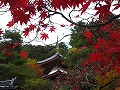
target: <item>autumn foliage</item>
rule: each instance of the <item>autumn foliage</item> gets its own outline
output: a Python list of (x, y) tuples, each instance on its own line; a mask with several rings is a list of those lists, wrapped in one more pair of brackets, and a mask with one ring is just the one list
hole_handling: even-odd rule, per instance
[[(103, 34), (101, 35), (107, 34), (105, 35), (107, 36), (103, 37), (96, 38), (95, 44), (91, 39), (92, 37), (92, 36), (91, 33), (88, 31), (87, 31), (86, 30), (85, 35), (87, 39), (89, 38), (89, 40), (91, 40), (91, 44), (94, 43), (94, 51), (90, 54), (89, 55), (88, 61), (87, 59), (84, 63), (86, 64), (91, 63), (96, 66), (96, 65), (99, 66), (95, 69), (99, 69), (96, 71), (102, 71), (104, 72), (109, 71), (113, 69), (116, 69), (120, 74), (120, 66), (119, 68), (120, 62), (120, 38), (119, 40), (120, 36), (120, 28), (116, 25), (113, 23), (111, 24), (109, 24), (105, 26), (100, 29)], [(87, 34), (86, 36), (86, 31), (87, 33)], [(90, 36), (91, 36), (91, 37), (87, 37)], [(107, 26), (107, 30), (106, 28)]]
[(107, 72), (104, 76), (100, 75), (97, 75), (95, 78), (95, 79), (97, 83), (97, 84), (101, 85), (105, 85), (106, 84), (116, 77), (120, 75), (114, 70), (109, 71), (111, 72)]
[[(0, 3), (0, 7), (4, 8), (8, 7), (7, 8), (5, 12), (9, 11), (11, 13), (12, 19), (12, 20), (8, 22), (7, 26), (10, 27), (14, 26), (17, 23), (21, 25), (26, 25), (26, 26), (22, 32), (25, 37), (29, 36), (30, 32), (35, 31), (36, 31), (37, 35), (41, 35), (39, 36), (42, 40), (46, 40), (49, 38), (48, 33), (49, 32), (54, 32), (56, 28), (54, 25), (55, 23), (51, 20), (52, 16), (56, 15), (61, 15), (63, 19), (64, 19), (70, 23), (70, 25), (65, 25), (64, 22), (62, 24), (58, 24), (62, 27), (70, 26), (75, 25), (79, 27), (84, 27), (85, 29), (84, 31), (79, 33), (85, 34), (84, 35), (89, 45), (93, 45), (93, 50), (91, 54), (90, 52), (88, 59), (83, 62), (83, 66), (85, 67), (92, 66), (93, 71), (98, 74), (105, 75), (105, 73), (110, 71), (114, 69), (118, 71), (119, 75), (120, 73), (120, 26), (118, 25), (120, 22), (116, 23), (115, 24), (116, 19), (119, 19), (120, 15), (119, 11), (120, 7), (120, 0), (1, 0)], [(10, 56), (9, 47), (10, 46), (5, 45), (5, 49), (2, 51), (5, 52), (6, 56)], [(20, 55), (24, 58), (26, 58), (26, 52), (22, 51), (21, 51)], [(63, 11), (68, 10), (68, 9), (72, 10), (68, 13), (68, 16), (64, 15)], [(84, 15), (87, 14), (89, 18), (85, 19), (82, 19), (82, 15)], [(78, 21), (82, 21), (87, 20), (86, 24), (82, 24), (78, 23)], [(72, 13), (76, 14), (73, 16), (79, 20), (75, 21), (74, 20), (72, 16)], [(38, 18), (35, 18), (36, 22), (34, 23), (30, 20), (34, 20), (34, 18), (32, 17), (36, 16)], [(115, 11), (118, 10), (118, 15), (113, 12)], [(12, 46), (13, 48), (17, 46), (17, 43)], [(4, 31), (0, 30), (0, 34), (4, 33), (2, 32)], [(92, 14), (89, 12), (91, 9)], [(92, 24), (88, 22), (92, 21)], [(89, 70), (89, 68), (85, 70)], [(76, 50), (75, 55), (77, 52)]]
[(27, 65), (34, 71), (37, 76), (41, 77), (43, 75), (43, 71), (44, 69), (40, 67), (37, 63), (37, 60), (36, 59), (32, 59), (28, 58), (27, 61)]

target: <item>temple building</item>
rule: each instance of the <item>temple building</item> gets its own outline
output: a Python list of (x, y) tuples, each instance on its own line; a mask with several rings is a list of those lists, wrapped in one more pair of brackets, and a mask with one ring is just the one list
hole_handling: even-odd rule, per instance
[(67, 68), (68, 67), (64, 65), (64, 63), (66, 59), (66, 58), (62, 56), (59, 52), (59, 48), (57, 45), (57, 53), (50, 57), (44, 60), (36, 62), (38, 63), (36, 64), (38, 64), (42, 67), (46, 69), (44, 70), (50, 71), (48, 73), (43, 76), (43, 77), (47, 79), (54, 80), (60, 76), (63, 75), (67, 74), (66, 70)]

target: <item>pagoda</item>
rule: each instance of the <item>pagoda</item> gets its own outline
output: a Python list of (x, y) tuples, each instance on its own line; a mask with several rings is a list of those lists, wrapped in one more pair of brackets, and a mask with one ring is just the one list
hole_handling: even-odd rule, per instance
[(57, 53), (50, 57), (44, 60), (36, 62), (38, 63), (36, 64), (38, 64), (42, 67), (49, 71), (46, 75), (42, 76), (46, 79), (54, 80), (57, 79), (59, 76), (67, 74), (66, 70), (67, 68), (68, 67), (63, 64), (65, 62), (66, 58), (62, 56), (59, 52), (59, 47), (57, 44)]

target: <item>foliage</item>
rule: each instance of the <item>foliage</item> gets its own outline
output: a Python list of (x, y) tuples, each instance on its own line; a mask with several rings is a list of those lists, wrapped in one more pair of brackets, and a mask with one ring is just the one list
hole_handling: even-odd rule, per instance
[[(92, 61), (92, 63), (98, 61), (99, 65), (103, 66), (102, 65), (101, 62), (104, 62), (104, 66), (108, 67), (106, 66), (110, 65), (112, 68), (110, 69), (117, 69), (119, 73), (120, 68), (116, 67), (117, 66), (119, 65), (119, 51), (119, 39), (117, 38), (120, 38), (119, 31), (120, 33), (119, 28), (113, 21), (118, 18), (120, 17), (120, 15), (113, 15), (113, 11), (118, 10), (120, 6), (119, 3), (120, 1), (118, 0), (117, 1), (113, 0), (86, 0), (65, 0), (67, 1), (59, 0), (46, 0), (48, 1), (40, 0), (36, 0), (30, 1), (32, 0), (28, 0), (22, 1), (24, 0), (19, 0), (16, 2), (13, 0), (3, 0), (0, 2), (0, 6), (5, 8), (8, 7), (7, 10), (8, 12), (9, 10), (12, 16), (12, 20), (6, 25), (9, 27), (13, 26), (14, 24), (19, 22), (22, 26), (22, 24), (26, 24), (27, 25), (23, 32), (23, 34), (25, 37), (29, 35), (30, 32), (35, 31), (36, 31), (37, 35), (40, 35), (37, 33), (41, 33), (40, 34), (41, 39), (45, 39), (45, 40), (49, 37), (48, 35), (44, 30), (51, 32), (55, 30), (54, 23), (52, 23), (51, 18), (53, 16), (57, 14), (61, 15), (64, 19), (71, 23), (70, 25), (68, 26), (72, 26), (71, 24), (73, 24), (79, 27), (88, 27), (84, 29), (84, 35), (86, 38), (88, 43), (94, 45), (94, 51), (88, 56), (90, 57), (85, 63), (87, 64), (90, 60), (90, 64)], [(84, 14), (90, 15), (87, 19), (84, 19), (78, 18), (77, 22), (75, 21), (74, 20), (72, 16), (73, 14), (71, 13), (75, 13), (78, 12), (77, 15), (79, 12), (79, 15), (75, 16), (75, 18), (79, 17), (83, 17), (80, 15), (86, 15)], [(31, 22), (32, 17), (37, 15), (40, 17), (36, 19), (36, 23), (31, 23), (33, 22), (28, 23), (30, 20)], [(72, 9), (67, 16), (62, 13), (62, 11), (64, 11), (69, 8)], [(85, 20), (88, 22), (86, 23), (77, 23), (83, 20), (84, 22)], [(11, 54), (7, 51), (5, 51), (6, 55), (8, 56)], [(64, 27), (67, 25), (62, 24), (59, 26)], [(114, 63), (112, 65), (109, 63), (108, 65), (108, 62), (110, 62)], [(90, 12), (94, 12), (92, 14), (88, 11), (93, 10)], [(90, 23), (90, 19), (92, 22), (96, 22), (94, 23)], [(91, 27), (96, 27), (91, 29), (90, 30)], [(101, 32), (103, 32), (104, 35), (103, 36)], [(100, 63), (99, 60), (102, 60)], [(97, 21), (97, 22), (94, 21), (98, 20)], [(47, 23), (45, 22), (48, 21)], [(94, 39), (92, 38), (95, 37)], [(92, 8), (91, 6), (92, 4)], [(96, 34), (97, 32), (97, 36)]]
[(24, 85), (22, 86), (22, 90), (54, 90), (53, 83), (50, 81), (37, 78), (33, 78), (31, 79), (26, 79)]
[(112, 70), (111, 71), (106, 73), (104, 76), (100, 75), (98, 75), (95, 77), (97, 84), (102, 85), (104, 85), (109, 82), (116, 77), (120, 75), (116, 72), (118, 71)]
[[(29, 51), (29, 55), (28, 56), (29, 58), (33, 58), (36, 59), (38, 62), (39, 60), (44, 60), (46, 58), (49, 57), (51, 54), (48, 53), (51, 53), (49, 51), (53, 52), (52, 51), (55, 47), (54, 46), (41, 46), (41, 45), (38, 45), (38, 46), (26, 45), (26, 47), (28, 47), (30, 51)], [(34, 54), (33, 54), (34, 53)], [(53, 53), (52, 53), (53, 54)]]
[(0, 55), (1, 53), (0, 62), (5, 64), (12, 63), (20, 65), (21, 64), (25, 63), (25, 60), (23, 60), (27, 58), (27, 52), (26, 51), (22, 49), (22, 44), (21, 46), (22, 42), (22, 38), (20, 34), (18, 33), (20, 32), (14, 31), (9, 31), (5, 30), (7, 31), (3, 34), (4, 41), (0, 43), (1, 49), (0, 47), (1, 50)]
[[(103, 31), (99, 32), (94, 32), (94, 34), (89, 31), (92, 29), (86, 29), (84, 33), (83, 33), (86, 38), (86, 40), (85, 40), (82, 35), (78, 38), (79, 33), (78, 33), (75, 35), (74, 33), (78, 30), (80, 29), (76, 28), (77, 29), (73, 30), (73, 34), (71, 36), (71, 41), (73, 46), (76, 46), (76, 47), (72, 47), (68, 52), (68, 57), (67, 55), (68, 60), (67, 65), (71, 68), (73, 69), (69, 70), (68, 69), (68, 73), (66, 81), (65, 81), (69, 87), (74, 88), (86, 88), (85, 90), (89, 89), (102, 90), (110, 90), (110, 86), (113, 81), (110, 81), (120, 75), (118, 74), (119, 70), (119, 66), (117, 66), (115, 66), (115, 64), (116, 60), (118, 64), (119, 65), (119, 58), (118, 59), (117, 54), (119, 57), (119, 49), (118, 51), (114, 51), (113, 50), (114, 55), (108, 57), (110, 57), (109, 59), (106, 60), (110, 60), (109, 63), (105, 64), (106, 63), (105, 58), (106, 57), (108, 58), (107, 55), (111, 55), (110, 53), (106, 53), (109, 52), (107, 50), (111, 48), (112, 48), (113, 43), (106, 40), (110, 40), (111, 38), (111, 32), (115, 30), (115, 32), (117, 31), (117, 33), (113, 34), (112, 35), (118, 36), (115, 41), (115, 37), (114, 39), (114, 42), (119, 42), (118, 37), (119, 37), (119, 29), (116, 29), (118, 30), (112, 29), (107, 35), (106, 33), (108, 29), (104, 28), (104, 29), (102, 28)], [(112, 71), (115, 67), (118, 68), (117, 71)], [(111, 27), (114, 27), (114, 24), (117, 28), (117, 25), (116, 25), (113, 23)], [(87, 47), (85, 46), (81, 47), (79, 46), (85, 45), (84, 44), (89, 46)], [(111, 66), (114, 65), (114, 67), (113, 69)], [(84, 43), (82, 44), (81, 44), (83, 40)], [(78, 41), (80, 41), (79, 38), (81, 39), (81, 42)], [(116, 45), (117, 46), (116, 48), (120, 47)], [(109, 48), (108, 47), (109, 44), (110, 44)], [(107, 49), (106, 51), (105, 53), (105, 49)], [(109, 43), (108, 45), (107, 42), (109, 42)], [(101, 40), (104, 39), (103, 41)], [(85, 43), (84, 40), (86, 41)], [(78, 47), (78, 49), (76, 48), (77, 47)], [(111, 51), (112, 53), (112, 50), (110, 50)], [(100, 55), (102, 54), (103, 56)], [(113, 61), (111, 60), (113, 59)], [(78, 40), (75, 40), (76, 39)], [(77, 67), (79, 68), (76, 68)], [(111, 44), (112, 43), (112, 45)]]
[(27, 65), (34, 71), (36, 75), (40, 77), (43, 76), (43, 71), (44, 69), (40, 67), (37, 63), (37, 60), (36, 59), (32, 59), (28, 58), (27, 61)]
[[(94, 67), (96, 67), (96, 69), (98, 69), (98, 71), (101, 71), (102, 72), (103, 71), (104, 72), (104, 71), (109, 71), (113, 69), (116, 69), (119, 72), (120, 68), (118, 67), (119, 66), (120, 62), (119, 62), (119, 55), (120, 55), (120, 51), (119, 51), (120, 49), (119, 48), (120, 48), (119, 43), (120, 40), (118, 38), (120, 38), (119, 27), (115, 23), (113, 23), (103, 27), (103, 28), (100, 29), (102, 30), (103, 33), (101, 34), (99, 33), (100, 35), (105, 35), (105, 38), (104, 37), (98, 37), (98, 38), (95, 37), (96, 38), (96, 41), (95, 42), (93, 41), (95, 43), (93, 48), (94, 48), (94, 51), (91, 54), (89, 54), (89, 58), (85, 61), (86, 64), (90, 63), (90, 64), (94, 64)], [(106, 28), (110, 28), (110, 29), (106, 29)], [(99, 67), (98, 67), (98, 64), (99, 64)], [(111, 29), (110, 27), (112, 27)], [(92, 39), (90, 39), (92, 41)], [(98, 32), (97, 32), (98, 35)], [(114, 28), (114, 27), (116, 27)], [(97, 67), (96, 66), (97, 66)]]
[(32, 70), (30, 70), (28, 66), (24, 64), (25, 65), (21, 65), (7, 64), (0, 64), (0, 80), (5, 80), (10, 79), (14, 77), (17, 77), (17, 83), (19, 87), (23, 85), (21, 84), (23, 84), (25, 79), (29, 79), (35, 77), (36, 77), (36, 76)]
[(85, 61), (88, 57), (89, 52), (90, 53), (92, 49), (91, 49), (87, 47), (82, 47), (78, 49), (74, 47), (72, 48), (70, 48), (66, 56), (67, 58), (66, 65), (70, 68), (72, 69), (73, 68), (77, 65), (75, 64), (78, 64), (82, 66), (83, 61)]
[[(87, 44), (87, 41), (84, 36), (83, 33), (85, 29), (84, 27), (73, 26), (75, 27), (72, 29), (71, 30), (70, 40), (69, 44), (73, 47), (79, 48), (83, 46), (88, 46), (90, 44)], [(83, 23), (84, 24), (83, 22), (79, 22), (79, 23)]]
[[(52, 17), (57, 14), (57, 15), (61, 15), (64, 19), (70, 23), (70, 25), (59, 24), (62, 27), (75, 25), (79, 27), (85, 27), (83, 32), (83, 36), (80, 37), (86, 37), (87, 43), (93, 45), (93, 50), (89, 55), (88, 59), (86, 59), (83, 64), (82, 62), (84, 68), (85, 68), (84, 72), (88, 73), (86, 72), (92, 71), (96, 74), (100, 74), (104, 75), (105, 73), (115, 69), (120, 75), (120, 38), (120, 27), (114, 21), (120, 17), (120, 14), (113, 15), (114, 11), (120, 9), (120, 0), (69, 0), (20, 0), (16, 0), (18, 1), (12, 0), (1, 0), (0, 2), (0, 6), (3, 10), (4, 7), (6, 11), (2, 11), (5, 12), (9, 11), (11, 14), (12, 18), (10, 22), (8, 22), (7, 27), (11, 27), (15, 25), (15, 23), (20, 23), (21, 25), (25, 24), (26, 26), (23, 32), (22, 32), (25, 37), (30, 35), (29, 34), (29, 33), (35, 31), (37, 35), (41, 35), (39, 36), (42, 40), (46, 40), (48, 37), (49, 39), (48, 32), (52, 32), (55, 31), (54, 20), (52, 23)], [(5, 49), (3, 51), (7, 58), (6, 61), (11, 55), (11, 51), (12, 53), (11, 47), (16, 47), (17, 43), (13, 43), (13, 45), (4, 45)], [(69, 7), (70, 8), (70, 12), (69, 10), (67, 17), (62, 11), (67, 11)], [(33, 21), (30, 19), (36, 20), (33, 18), (34, 16), (38, 16), (35, 23), (30, 21)], [(11, 57), (11, 59), (4, 63), (9, 63), (15, 57)], [(78, 23), (78, 21), (86, 21), (86, 23)], [(82, 15), (88, 16), (87, 18), (83, 18)], [(79, 44), (73, 46), (80, 47), (77, 45), (81, 45), (81, 43), (77, 43)], [(0, 30), (0, 34), (3, 34), (2, 30)], [(0, 59), (5, 59), (5, 57), (0, 57), (2, 58)], [(16, 55), (16, 52), (14, 52), (13, 55)], [(77, 21), (73, 20), (77, 18)], [(3, 56), (3, 53), (0, 53), (2, 56)], [(93, 23), (89, 22), (92, 21)], [(76, 16), (73, 15), (75, 14)]]
[[(23, 47), (27, 47), (29, 50), (28, 54), (29, 52), (28, 57), (36, 59), (37, 61), (46, 59), (47, 58), (55, 54), (56, 52), (56, 47), (58, 46), (52, 45), (42, 46), (40, 45), (36, 46), (30, 45), (26, 45)], [(59, 51), (62, 55), (66, 56), (65, 55), (68, 50), (67, 44), (66, 46), (65, 43), (61, 42), (59, 45)], [(34, 54), (33, 55), (33, 53), (34, 53)]]
[[(32, 59), (28, 58), (27, 60), (27, 52), (25, 51), (29, 51), (29, 47), (28, 49), (27, 46), (22, 46), (21, 43), (22, 45), (22, 40), (21, 36), (18, 32), (14, 31), (16, 32), (11, 32), (7, 31), (9, 32), (4, 33), (3, 37), (5, 38), (3, 39), (9, 39), (11, 40), (5, 41), (0, 43), (1, 46), (1, 50), (5, 50), (9, 52), (10, 53), (6, 53), (0, 52), (1, 56), (0, 54), (0, 59), (1, 63), (2, 63), (4, 64), (0, 64), (0, 80), (5, 80), (10, 79), (14, 77), (17, 77), (17, 85), (19, 86), (20, 90), (21, 88), (25, 90), (28, 88), (29, 89), (35, 90), (35, 87), (37, 88), (36, 90), (38, 90), (38, 88), (41, 90), (45, 90), (45, 88), (52, 88), (52, 84), (48, 81), (42, 80), (43, 79), (38, 79), (38, 76), (41, 77), (39, 76), (43, 75), (42, 73), (43, 69), (38, 66), (40, 65), (37, 65), (37, 63), (36, 59)], [(35, 80), (32, 78), (37, 78), (37, 79), (34, 79), (36, 80), (31, 82), (31, 80)], [(10, 55), (6, 57), (7, 54), (11, 54)], [(34, 84), (32, 87), (31, 84)], [(44, 84), (44, 87), (41, 87), (43, 86)], [(42, 86), (38, 86), (41, 85), (42, 85)], [(29, 85), (30, 83), (30, 87)], [(27, 88), (26, 86), (27, 84)], [(37, 84), (39, 85), (36, 85)]]
[(3, 33), (3, 38), (6, 39), (11, 39), (11, 41), (12, 39), (11, 44), (14, 43), (18, 42), (20, 45), (22, 42), (22, 38), (18, 31), (14, 31), (6, 30), (4, 34)]

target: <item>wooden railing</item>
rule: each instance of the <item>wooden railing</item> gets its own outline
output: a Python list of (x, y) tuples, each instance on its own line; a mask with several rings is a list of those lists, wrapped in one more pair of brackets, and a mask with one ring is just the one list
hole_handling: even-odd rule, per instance
[(0, 81), (0, 90), (16, 90), (17, 88), (16, 84), (15, 86), (16, 81), (16, 77), (14, 78), (13, 78), (10, 80)]

